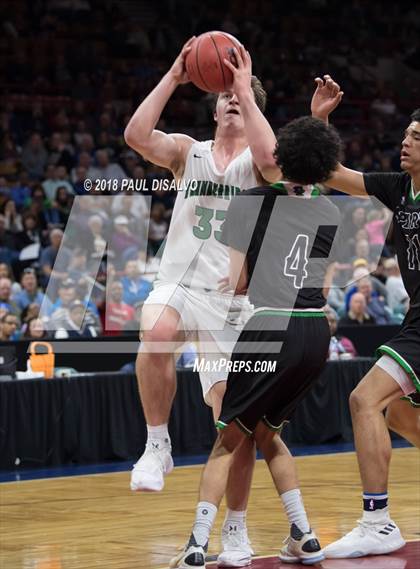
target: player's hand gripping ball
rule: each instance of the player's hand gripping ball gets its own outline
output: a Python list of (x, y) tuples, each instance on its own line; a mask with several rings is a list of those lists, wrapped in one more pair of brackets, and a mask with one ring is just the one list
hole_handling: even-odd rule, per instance
[(227, 33), (218, 31), (211, 32), (207, 32), (195, 38), (191, 45), (191, 49), (186, 57), (185, 64), (189, 79), (199, 88), (207, 92), (218, 93), (228, 91), (232, 88), (233, 80), (233, 75), (231, 70), (224, 64), (223, 60), (227, 58), (233, 65), (237, 66), (237, 63), (233, 48), (237, 49), (242, 45), (235, 37)]

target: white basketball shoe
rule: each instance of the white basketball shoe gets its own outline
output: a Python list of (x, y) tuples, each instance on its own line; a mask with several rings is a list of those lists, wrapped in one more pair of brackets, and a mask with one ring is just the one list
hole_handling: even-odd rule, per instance
[(157, 441), (149, 441), (143, 454), (134, 466), (131, 475), (130, 487), (132, 491), (155, 492), (161, 491), (164, 487), (164, 476), (169, 474), (173, 470), (174, 466), (173, 460), (171, 454), (171, 448), (167, 446), (163, 446)]
[(252, 557), (255, 554), (251, 547), (246, 527), (240, 527), (236, 524), (229, 524), (222, 529), (222, 541), (223, 551), (217, 558), (218, 566), (225, 567), (243, 567), (251, 565)]
[(388, 554), (401, 548), (406, 544), (397, 526), (391, 519), (387, 518), (373, 523), (361, 520), (358, 520), (358, 525), (350, 532), (340, 539), (327, 546), (323, 549), (326, 558), (348, 558), (361, 557), (371, 555), (375, 555)]
[(181, 558), (179, 559), (178, 564), (174, 565), (171, 564), (170, 567), (176, 567), (180, 569), (186, 569), (190, 568), (199, 569), (205, 569), (206, 565), (205, 560), (205, 551), (203, 547), (199, 546), (189, 545), (184, 551)]
[(190, 567), (200, 568), (205, 569), (205, 562), (208, 545), (204, 547), (197, 544), (195, 537), (191, 536), (190, 540), (174, 558), (170, 560), (169, 567), (171, 569), (187, 569)]
[(286, 563), (301, 563), (307, 565), (315, 564), (321, 561), (325, 558), (316, 535), (312, 530), (304, 534), (295, 524), (292, 524), (290, 534), (285, 541), (285, 545), (281, 550), (279, 556), (280, 560)]

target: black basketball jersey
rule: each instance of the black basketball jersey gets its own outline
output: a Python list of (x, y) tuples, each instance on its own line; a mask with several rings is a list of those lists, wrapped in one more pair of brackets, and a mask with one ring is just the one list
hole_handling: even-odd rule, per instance
[(326, 302), (322, 292), (326, 268), (331, 261), (329, 256), (340, 219), (339, 210), (313, 186), (302, 187), (288, 183), (274, 186), (254, 188), (240, 193), (231, 202), (223, 228), (222, 241), (227, 245), (246, 254), (248, 273), (248, 294), (251, 302), (257, 307), (270, 307), (304, 309), (322, 308)]
[(415, 196), (411, 177), (406, 173), (371, 173), (363, 175), (367, 193), (376, 197), (394, 213), (393, 218), (394, 241), (402, 278), (406, 289), (410, 297), (412, 305), (420, 304), (420, 193)]

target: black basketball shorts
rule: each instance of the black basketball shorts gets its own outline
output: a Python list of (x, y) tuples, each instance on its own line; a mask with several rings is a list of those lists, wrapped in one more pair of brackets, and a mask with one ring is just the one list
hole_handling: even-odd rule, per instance
[(416, 391), (404, 398), (407, 399), (417, 406), (420, 404), (419, 394), (420, 390), (420, 306), (410, 308), (405, 318), (399, 333), (390, 340), (377, 349), (377, 356), (387, 355), (396, 361), (405, 371), (412, 381)]
[[(247, 361), (247, 368), (240, 371), (231, 371), (228, 377), (227, 386), (217, 427), (223, 429), (233, 421), (250, 436), (260, 420), (273, 430), (280, 430), (282, 424), (291, 414), (297, 405), (317, 379), (326, 362), (330, 339), (329, 327), (323, 311), (294, 311), (292, 313), (282, 310), (269, 309), (258, 312), (250, 319), (239, 337), (238, 344), (250, 343), (253, 347), (252, 353), (241, 353), (235, 348), (232, 355), (232, 369), (235, 369), (234, 361)], [(267, 345), (271, 342), (282, 342), (281, 348), (273, 353), (265, 353)], [(279, 329), (279, 319), (290, 315), (290, 320), (286, 330)], [(263, 362), (275, 367), (267, 368)]]

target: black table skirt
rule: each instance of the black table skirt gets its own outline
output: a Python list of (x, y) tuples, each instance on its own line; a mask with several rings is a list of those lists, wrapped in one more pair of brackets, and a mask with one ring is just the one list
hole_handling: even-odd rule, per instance
[[(144, 447), (146, 438), (145, 420), (141, 408), (135, 376), (117, 373), (99, 373), (61, 379), (5, 381), (0, 383), (0, 469), (13, 469), (18, 465), (22, 467), (36, 467), (136, 459)], [(348, 401), (350, 392), (374, 363), (374, 359), (364, 358), (342, 362), (329, 362), (312, 390), (299, 405), (284, 432), (284, 440), (290, 444), (315, 444), (353, 440)], [(170, 421), (170, 430), (174, 455), (207, 453), (214, 442), (215, 432), (211, 411), (203, 402), (199, 380), (195, 373), (181, 370), (178, 374), (178, 390)]]

